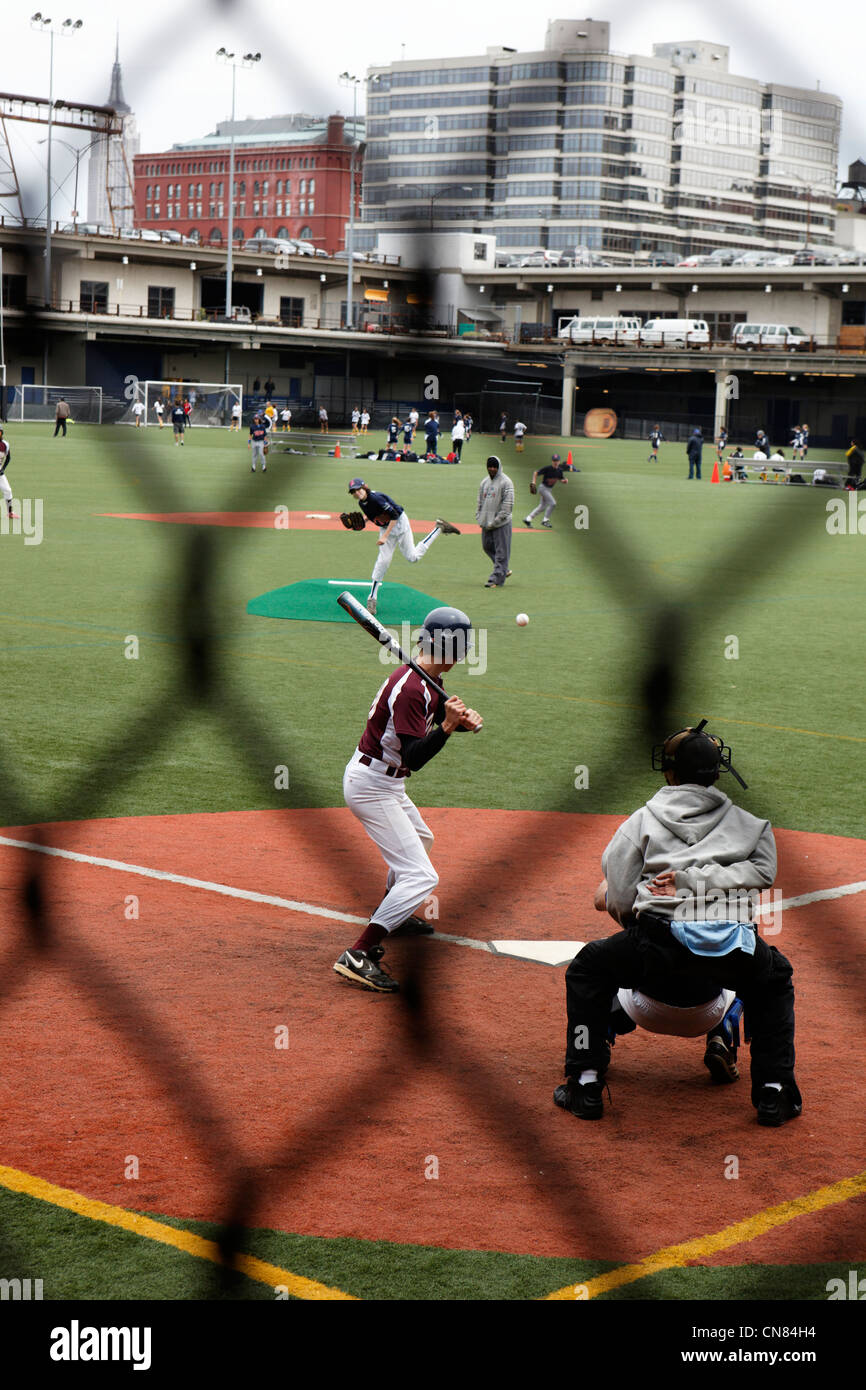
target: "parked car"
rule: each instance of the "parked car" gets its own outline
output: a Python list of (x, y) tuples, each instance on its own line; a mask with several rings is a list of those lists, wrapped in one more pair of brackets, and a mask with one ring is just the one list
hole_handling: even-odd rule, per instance
[(713, 263), (711, 257), (705, 254), (695, 254), (677, 262), (677, 267), (682, 268), (686, 267), (691, 268), (707, 265)]
[(794, 265), (794, 257), (793, 253), (781, 253), (765, 263), (769, 266), (784, 267)]
[(794, 325), (773, 323), (747, 323), (736, 323), (730, 340), (735, 347), (750, 350), (759, 347), (781, 347), (789, 351), (808, 348), (810, 343), (810, 338), (802, 329)]
[(634, 266), (638, 268), (645, 266), (665, 266), (672, 267), (676, 265), (680, 259), (677, 254), (665, 251), (636, 252), (632, 259)]
[(737, 266), (747, 266), (758, 267), (764, 265), (769, 264), (777, 253), (768, 251), (750, 250), (736, 257), (736, 259), (731, 263)]
[(719, 248), (710, 253), (707, 258), (707, 263), (715, 265), (726, 266), (732, 264), (740, 253), (736, 248)]
[(253, 320), (253, 316), (251, 310), (246, 306), (235, 305), (232, 309), (232, 313), (230, 317), (223, 313), (214, 315), (214, 321), (223, 323), (234, 322), (244, 324), (251, 324)]
[(277, 254), (281, 252), (288, 253), (290, 249), (290, 244), (287, 239), (262, 237), (255, 237), (244, 241), (242, 250), (247, 251), (257, 251), (263, 254)]
[(557, 337), (569, 339), (572, 343), (586, 343), (607, 344), (619, 342), (634, 341), (641, 328), (639, 319), (620, 316), (576, 317), (560, 320)]
[(810, 265), (829, 266), (835, 263), (833, 255), (828, 250), (820, 249), (804, 249), (794, 254), (794, 265)]
[(694, 319), (651, 319), (645, 323), (640, 333), (639, 342), (644, 345), (685, 346), (709, 346), (710, 336), (706, 321)]
[(594, 268), (599, 267), (606, 267), (610, 265), (609, 261), (605, 259), (598, 253), (583, 245), (578, 245), (574, 250), (574, 262), (575, 266), (580, 267)]
[(172, 230), (162, 230), (159, 234), (160, 239), (165, 242), (174, 243), (182, 243), (184, 239), (179, 232)]

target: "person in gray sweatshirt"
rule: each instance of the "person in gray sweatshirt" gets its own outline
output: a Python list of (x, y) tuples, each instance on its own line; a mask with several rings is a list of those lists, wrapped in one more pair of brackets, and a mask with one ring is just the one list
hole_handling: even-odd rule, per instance
[[(704, 731), (705, 722), (679, 731), (653, 750), (653, 766), (664, 773), (666, 785), (619, 827), (602, 856), (604, 879), (596, 899), (624, 928), (617, 935), (585, 944), (566, 971), (567, 1033), (565, 1082), (554, 1090), (554, 1104), (586, 1120), (603, 1117), (603, 1083), (610, 1059), (609, 1029), (615, 997), (624, 988), (683, 1009), (706, 1002), (727, 988), (742, 1001), (751, 1035), (751, 1099), (759, 1124), (776, 1127), (801, 1114), (802, 1100), (794, 1075), (794, 995), (791, 963), (757, 933), (753, 923), (756, 900), (776, 879), (776, 847), (770, 824), (737, 807), (715, 784), (721, 769), (732, 771), (729, 748)], [(705, 1060), (712, 1074), (710, 1038)], [(736, 1080), (736, 1066), (730, 1076), (712, 1078)]]
[(512, 480), (503, 472), (500, 459), (495, 455), (487, 458), (487, 478), (482, 480), (479, 490), (476, 512), (476, 520), (480, 527), (483, 549), (493, 562), (493, 569), (484, 587), (501, 587), (512, 572), (509, 567), (512, 533), (512, 517), (514, 501), (514, 489)]

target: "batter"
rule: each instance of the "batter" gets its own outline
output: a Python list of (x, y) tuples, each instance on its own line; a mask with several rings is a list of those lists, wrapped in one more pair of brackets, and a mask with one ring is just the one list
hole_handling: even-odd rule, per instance
[[(405, 780), (441, 751), (453, 731), (481, 729), (483, 719), (454, 695), (445, 699), (411, 668), (402, 664), (381, 686), (373, 702), (359, 745), (345, 769), (343, 788), (345, 801), (380, 851), (388, 868), (386, 893), (357, 942), (340, 956), (332, 968), (343, 977), (373, 991), (392, 993), (400, 989), (397, 981), (380, 965), (386, 937), (404, 925), (439, 883), (429, 856), (433, 835), (405, 790)], [(436, 682), (471, 650), (471, 623), (465, 612), (442, 606), (428, 613), (421, 632), (419, 664)]]

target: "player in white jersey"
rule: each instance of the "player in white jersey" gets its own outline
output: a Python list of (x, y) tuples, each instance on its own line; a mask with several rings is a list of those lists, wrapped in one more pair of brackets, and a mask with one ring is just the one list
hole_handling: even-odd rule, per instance
[(11, 458), (11, 447), (5, 439), (3, 431), (0, 427), (0, 494), (5, 502), (9, 519), (18, 519), (17, 515), (13, 510), (13, 497), (12, 490), (6, 475), (6, 470)]
[[(480, 730), (483, 720), (456, 696), (445, 698), (410, 667), (403, 664), (384, 682), (373, 701), (359, 745), (346, 767), (343, 785), (345, 801), (378, 848), (388, 868), (385, 894), (358, 940), (338, 958), (333, 968), (339, 975), (370, 990), (395, 993), (400, 986), (380, 964), (384, 952), (382, 942), (400, 929), (407, 935), (433, 931), (429, 923), (412, 915), (438, 885), (438, 876), (428, 856), (434, 837), (405, 790), (405, 780), (437, 754), (456, 730)], [(443, 607), (428, 613), (421, 631), (418, 664), (441, 687), (441, 677), (472, 650), (471, 620), (460, 610)]]
[(160, 428), (162, 428), (164, 424), (164, 404), (161, 398), (157, 397), (153, 404), (153, 408)]
[(140, 427), (142, 424), (142, 420), (145, 410), (144, 403), (140, 400), (136, 400), (132, 406), (132, 412), (135, 418), (135, 423), (136, 427)]

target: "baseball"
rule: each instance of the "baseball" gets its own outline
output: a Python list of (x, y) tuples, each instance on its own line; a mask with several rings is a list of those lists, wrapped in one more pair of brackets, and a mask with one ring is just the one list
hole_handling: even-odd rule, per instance
[(518, 626), (526, 626), (529, 622), (529, 616), (525, 613), (518, 613), (515, 620)]

